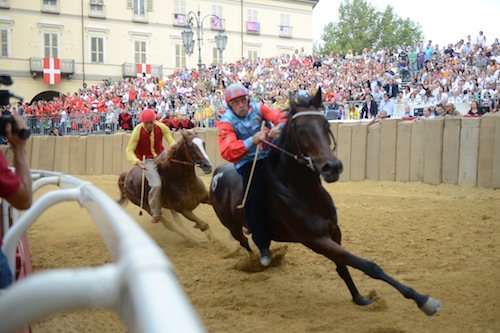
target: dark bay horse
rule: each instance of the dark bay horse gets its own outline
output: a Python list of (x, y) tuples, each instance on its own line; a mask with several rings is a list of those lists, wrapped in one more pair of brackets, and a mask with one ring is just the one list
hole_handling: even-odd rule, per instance
[[(209, 225), (196, 216), (192, 211), (201, 203), (211, 204), (206, 187), (200, 177), (196, 175), (195, 166), (200, 167), (206, 175), (212, 171), (212, 165), (205, 149), (205, 143), (194, 130), (181, 130), (182, 136), (177, 143), (169, 148), (166, 155), (158, 163), (158, 169), (162, 182), (161, 196), (162, 200), (162, 207), (170, 210), (177, 225), (181, 226), (177, 212), (197, 224), (194, 226), (203, 231), (208, 229)], [(127, 173), (121, 173), (118, 182), (121, 196), (117, 203), (123, 205), (129, 200), (141, 207), (142, 168), (135, 166)], [(144, 193), (142, 207), (151, 214), (148, 199), (149, 187), (145, 178), (144, 183)], [(161, 221), (167, 227), (187, 238), (185, 234), (169, 221), (168, 222), (163, 214)]]
[[(375, 263), (359, 257), (349, 252), (341, 246), (341, 232), (337, 223), (337, 213), (332, 198), (321, 183), (321, 177), (327, 182), (337, 181), (342, 170), (342, 165), (332, 148), (335, 144), (335, 140), (323, 112), (319, 111), (322, 104), (321, 90), (313, 97), (298, 97), (297, 102), (290, 98), (290, 109), (287, 123), (266, 162), (264, 175), (267, 193), (272, 193), (268, 198), (266, 210), (268, 223), (272, 240), (280, 242), (299, 242), (317, 253), (324, 255), (336, 264), (337, 272), (347, 285), (354, 302), (359, 305), (368, 305), (374, 302), (359, 293), (347, 268), (349, 266), (360, 270), (372, 278), (385, 281), (398, 290), (404, 297), (414, 300), (419, 308), (427, 315), (432, 315), (439, 311), (441, 303), (428, 295), (424, 295), (390, 277)], [(245, 225), (243, 210), (236, 207), (242, 202), (243, 191), (241, 178), (232, 164), (224, 164), (215, 170), (210, 187), (210, 195), (213, 207), (220, 220), (230, 231), (232, 235), (247, 251), (251, 252), (248, 240), (242, 230)]]

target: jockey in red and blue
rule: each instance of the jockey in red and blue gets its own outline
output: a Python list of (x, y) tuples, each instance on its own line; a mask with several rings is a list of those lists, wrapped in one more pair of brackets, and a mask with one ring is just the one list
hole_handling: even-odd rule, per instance
[[(254, 102), (249, 102), (247, 89), (242, 85), (238, 83), (229, 86), (226, 90), (225, 98), (227, 105), (226, 111), (219, 121), (218, 145), (223, 158), (235, 164), (236, 169), (243, 179), (243, 189), (247, 188), (254, 158), (257, 151), (257, 145), (261, 144), (266, 138), (266, 131), (261, 130), (261, 124), (263, 120), (274, 125), (267, 134), (271, 139), (279, 137), (281, 127), (287, 122), (285, 113), (277, 109), (272, 109), (260, 103)], [(269, 154), (269, 150), (259, 151), (245, 205), (245, 218), (254, 242), (260, 250), (260, 261), (263, 266), (268, 266), (271, 261), (271, 254), (269, 249), (270, 239), (265, 214), (266, 196), (261, 169), (264, 161)]]

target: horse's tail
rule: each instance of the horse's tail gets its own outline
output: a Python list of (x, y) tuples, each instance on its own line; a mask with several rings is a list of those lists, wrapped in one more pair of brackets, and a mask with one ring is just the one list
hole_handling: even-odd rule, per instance
[(118, 186), (120, 191), (120, 198), (116, 202), (122, 206), (126, 204), (128, 200), (125, 194), (126, 194), (125, 185), (125, 179), (127, 175), (126, 171), (119, 176), (118, 182)]

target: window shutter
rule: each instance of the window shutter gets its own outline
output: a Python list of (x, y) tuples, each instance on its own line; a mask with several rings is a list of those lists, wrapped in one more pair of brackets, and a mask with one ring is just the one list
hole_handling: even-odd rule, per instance
[(127, 9), (133, 9), (133, 0), (127, 0)]
[(153, 11), (153, 0), (147, 0), (147, 11)]

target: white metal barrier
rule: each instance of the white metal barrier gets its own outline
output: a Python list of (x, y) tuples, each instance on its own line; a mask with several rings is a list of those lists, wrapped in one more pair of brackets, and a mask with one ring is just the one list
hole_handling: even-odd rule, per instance
[(33, 192), (50, 183), (62, 188), (44, 194), (21, 216), (15, 222), (5, 235), (2, 249), (6, 255), (12, 272), (15, 272), (15, 251), (20, 238), (45, 210), (59, 202), (76, 201), (87, 210), (97, 225), (114, 262), (97, 268), (59, 269), (36, 273), (14, 284), (0, 293), (0, 332), (15, 332), (26, 325), (58, 311), (86, 308), (109, 308), (115, 310), (131, 332), (206, 332), (178, 282), (171, 264), (163, 252), (156, 244), (117, 203), (100, 190), (90, 183), (65, 174), (45, 171), (33, 171), (32, 176), (37, 179), (33, 184)]

